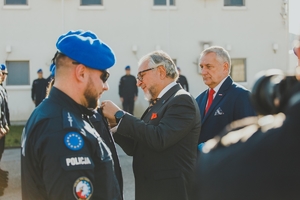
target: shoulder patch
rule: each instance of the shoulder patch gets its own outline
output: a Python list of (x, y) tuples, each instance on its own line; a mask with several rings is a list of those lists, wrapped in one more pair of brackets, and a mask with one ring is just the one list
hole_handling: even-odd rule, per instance
[(67, 171), (72, 170), (87, 170), (92, 169), (94, 168), (94, 164), (92, 159), (88, 156), (84, 155), (68, 155), (70, 156), (65, 156), (61, 157), (61, 165), (63, 169)]
[(71, 150), (76, 151), (81, 149), (84, 145), (84, 141), (82, 137), (79, 133), (75, 132), (70, 132), (66, 134), (64, 138), (64, 142), (67, 148), (69, 148)]
[(91, 197), (93, 193), (93, 186), (90, 180), (86, 177), (79, 177), (75, 182), (73, 187), (73, 191), (74, 195), (77, 200), (89, 200)]

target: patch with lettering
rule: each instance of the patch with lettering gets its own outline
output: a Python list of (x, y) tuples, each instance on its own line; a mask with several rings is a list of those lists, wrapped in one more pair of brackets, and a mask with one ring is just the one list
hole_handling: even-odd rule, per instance
[(93, 186), (90, 180), (86, 177), (79, 177), (75, 182), (73, 188), (73, 193), (76, 199), (79, 200), (89, 200), (91, 197), (93, 193)]
[(92, 159), (88, 156), (82, 155), (75, 155), (73, 156), (67, 156), (61, 157), (61, 165), (63, 168), (64, 169), (68, 171), (71, 170), (81, 170), (92, 169), (94, 168), (94, 164)]
[(71, 150), (76, 151), (81, 149), (84, 145), (84, 141), (82, 137), (79, 133), (75, 132), (70, 132), (66, 134), (64, 138), (64, 142), (67, 148), (69, 148)]

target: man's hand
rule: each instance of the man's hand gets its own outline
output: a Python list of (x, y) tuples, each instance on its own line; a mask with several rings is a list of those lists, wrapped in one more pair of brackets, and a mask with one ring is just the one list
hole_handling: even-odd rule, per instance
[(6, 128), (1, 127), (0, 130), (0, 137), (1, 139), (4, 135), (5, 137), (6, 132), (7, 133), (5, 129)]
[(118, 106), (111, 101), (107, 100), (103, 101), (102, 100), (101, 106), (103, 114), (108, 120), (111, 125), (114, 124), (116, 124), (115, 113), (119, 110), (121, 110)]
[(6, 134), (8, 134), (10, 129), (9, 129), (8, 125), (5, 125), (4, 129), (6, 130)]

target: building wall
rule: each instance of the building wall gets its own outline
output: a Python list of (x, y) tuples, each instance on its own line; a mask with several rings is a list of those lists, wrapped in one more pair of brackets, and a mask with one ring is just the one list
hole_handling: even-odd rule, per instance
[[(288, 66), (288, 28), (280, 14), (282, 10), (282, 0), (246, 1), (246, 7), (239, 9), (223, 7), (223, 0), (191, 0), (187, 1), (177, 0), (175, 8), (168, 9), (164, 8), (160, 9), (154, 8), (152, 0), (133, 0), (129, 1), (109, 0), (104, 0), (104, 6), (98, 9), (84, 9), (79, 6), (79, 0), (52, 0), (48, 1), (30, 0), (27, 8), (0, 6), (0, 62), (20, 60), (30, 60), (30, 84), (37, 76), (36, 72), (38, 68), (43, 68), (45, 78), (50, 74), (49, 69), (51, 59), (56, 51), (55, 42), (60, 35), (72, 29), (92, 30), (115, 51), (117, 62), (115, 66), (110, 69), (111, 75), (108, 82), (111, 89), (103, 95), (102, 99), (110, 99), (121, 106), (118, 94), (118, 85), (120, 77), (125, 74), (124, 67), (131, 64), (133, 74), (137, 74), (137, 62), (141, 56), (159, 48), (167, 52), (177, 61), (177, 65), (181, 67), (182, 73), (188, 78), (191, 95), (196, 96), (206, 88), (199, 73), (197, 64), (200, 53), (203, 49), (203, 43), (208, 42), (212, 45), (231, 46), (230, 54), (232, 58), (246, 58), (247, 81), (240, 84), (250, 89), (254, 81), (254, 77), (257, 72), (264, 69), (275, 68), (286, 70)], [(31, 98), (30, 91), (31, 85), (26, 86), (7, 86), (12, 121), (26, 121), (34, 108)], [(135, 115), (140, 116), (148, 104), (144, 99), (142, 90), (139, 89), (139, 96), (135, 106)], [(275, 53), (272, 47), (273, 43), (277, 43), (279, 47)], [(5, 50), (8, 44), (13, 48), (9, 54)], [(133, 46), (138, 47), (136, 52), (131, 51)], [(4, 5), (4, 0), (0, 0), (0, 5)]]

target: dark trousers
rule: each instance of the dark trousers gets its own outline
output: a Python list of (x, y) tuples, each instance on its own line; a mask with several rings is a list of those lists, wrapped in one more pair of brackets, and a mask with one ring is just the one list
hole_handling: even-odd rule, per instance
[(124, 98), (122, 105), (123, 106), (123, 110), (133, 115), (134, 105), (134, 99), (128, 99)]

